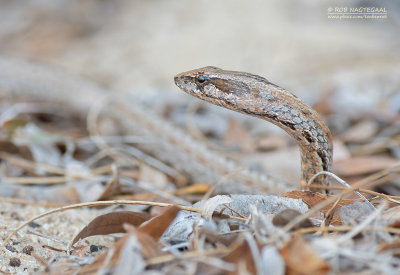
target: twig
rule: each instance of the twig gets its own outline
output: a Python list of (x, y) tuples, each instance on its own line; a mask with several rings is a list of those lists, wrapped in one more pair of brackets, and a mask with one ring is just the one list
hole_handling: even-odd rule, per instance
[(169, 262), (174, 260), (185, 259), (189, 259), (195, 257), (208, 256), (220, 254), (227, 254), (231, 252), (233, 248), (221, 248), (213, 250), (197, 251), (184, 252), (178, 256), (174, 255), (175, 254), (170, 254), (157, 257), (151, 258), (145, 261), (146, 266), (164, 263)]
[[(320, 211), (320, 210), (334, 202), (338, 198), (342, 199), (349, 195), (354, 190), (358, 190), (359, 188), (369, 184), (373, 181), (377, 180), (391, 173), (396, 169), (400, 167), (400, 162), (391, 167), (382, 171), (373, 174), (359, 181), (354, 184), (349, 188), (343, 191), (337, 195), (328, 198), (315, 206), (305, 213), (297, 217), (291, 221), (283, 228), (283, 232), (287, 232), (295, 227), (297, 224)], [(275, 236), (271, 237), (271, 242), (279, 238), (276, 234)]]
[(387, 208), (388, 204), (387, 200), (386, 202), (385, 200), (377, 209), (364, 220), (350, 231), (343, 236), (340, 237), (337, 241), (337, 242), (342, 243), (352, 238), (358, 234), (369, 224), (380, 215), (383, 211), (383, 210)]
[[(339, 177), (333, 173), (325, 171), (321, 171), (321, 172), (316, 173), (309, 181), (307, 184), (308, 187), (318, 176), (323, 175), (327, 175), (334, 178), (336, 181), (348, 188), (351, 188), (351, 185), (350, 185)], [(375, 208), (360, 192), (356, 190), (354, 190), (354, 194), (355, 193), (366, 202), (369, 207), (373, 210), (375, 210)]]
[[(4, 246), (11, 238), (11, 237), (21, 229), (30, 223), (38, 219), (58, 212), (85, 207), (96, 207), (100, 206), (121, 205), (144, 205), (164, 207), (172, 206), (173, 204), (168, 203), (164, 203), (143, 201), (116, 200), (111, 201), (106, 201), (88, 202), (70, 205), (50, 210), (34, 217), (25, 222), (19, 226), (10, 233), (5, 240), (3, 244)], [(202, 211), (196, 208), (178, 205), (178, 207), (182, 210), (200, 213)], [(242, 221), (247, 221), (244, 219), (239, 217), (229, 216), (229, 218)]]
[[(292, 233), (297, 234), (306, 234), (320, 231), (329, 232), (338, 232), (349, 231), (354, 229), (354, 226), (347, 225), (343, 225), (341, 226), (328, 227), (320, 228), (322, 227), (317, 227), (303, 228), (297, 229)], [(381, 227), (367, 226), (362, 229), (365, 231), (381, 231), (388, 232), (388, 233), (400, 235), (400, 229), (392, 227)]]
[(27, 205), (40, 206), (49, 208), (54, 207), (59, 207), (67, 205), (65, 204), (54, 203), (42, 202), (37, 202), (24, 200), (13, 198), (4, 197), (0, 197), (0, 202), (12, 203), (16, 204)]
[(55, 167), (48, 164), (42, 163), (36, 163), (31, 161), (16, 157), (10, 154), (4, 152), (0, 152), (0, 158), (4, 159), (13, 164), (22, 168), (32, 170), (39, 169), (45, 171), (49, 173), (57, 174), (61, 175), (65, 175), (66, 171), (64, 168)]

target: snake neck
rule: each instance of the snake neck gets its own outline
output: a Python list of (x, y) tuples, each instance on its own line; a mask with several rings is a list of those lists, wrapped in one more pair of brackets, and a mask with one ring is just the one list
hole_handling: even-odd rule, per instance
[[(240, 112), (254, 116), (270, 122), (278, 126), (284, 130), (295, 139), (299, 147), (301, 156), (301, 186), (306, 186), (310, 179), (317, 173), (323, 171), (330, 172), (332, 163), (332, 139), (330, 131), (320, 115), (308, 105), (301, 101), (295, 96), (288, 92), (278, 91), (270, 94), (274, 101), (262, 102), (258, 102), (260, 105), (254, 105), (257, 101), (253, 102), (252, 112), (248, 108), (240, 110)], [(322, 175), (317, 177), (314, 183), (325, 185), (330, 185), (329, 177)], [(322, 191), (320, 190), (312, 190), (315, 191)]]

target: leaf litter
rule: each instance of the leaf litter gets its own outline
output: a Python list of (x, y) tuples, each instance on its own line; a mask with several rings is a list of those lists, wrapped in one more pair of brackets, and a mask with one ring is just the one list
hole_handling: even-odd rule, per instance
[[(294, 190), (281, 196), (259, 195), (212, 194), (216, 183), (194, 181), (176, 174), (173, 168), (137, 150), (134, 145), (137, 137), (118, 136), (118, 127), (112, 121), (102, 120), (96, 122), (109, 136), (91, 139), (83, 118), (54, 114), (50, 111), (38, 114), (26, 112), (32, 109), (29, 104), (20, 105), (18, 113), (8, 113), (0, 134), (1, 214), (8, 217), (1, 230), (2, 249), (7, 257), (11, 272), (24, 268), (30, 260), (36, 262), (31, 272), (74, 274), (142, 274), (148, 272), (172, 273), (231, 274), (306, 274), (351, 273), (357, 271), (377, 273), (397, 273), (400, 267), (399, 252), (400, 218), (398, 214), (400, 166), (397, 148), (400, 130), (392, 116), (377, 112), (366, 115), (351, 114), (345, 124), (335, 126), (336, 110), (330, 101), (341, 96), (333, 92), (318, 105), (319, 111), (327, 116), (327, 120), (334, 132), (335, 143), (340, 145), (339, 157), (334, 164), (333, 183), (338, 179), (350, 186), (332, 185), (333, 195)], [(245, 153), (253, 157), (277, 153), (294, 145), (277, 133), (270, 135), (257, 130), (257, 124), (240, 118), (228, 117), (225, 132), (210, 137), (210, 146), (225, 148), (225, 154), (236, 160)], [(190, 128), (204, 139), (213, 132), (211, 124), (204, 134), (192, 124)], [(250, 162), (252, 169), (265, 171), (265, 162), (258, 166)], [(17, 205), (26, 211), (21, 216), (12, 209)], [(285, 168), (285, 159), (275, 162)], [(369, 204), (359, 197), (358, 192), (369, 200)], [(200, 112), (195, 119), (203, 119)], [(314, 188), (328, 188), (310, 184)]]
[[(364, 207), (361, 199), (357, 197), (344, 198), (353, 193), (349, 188), (332, 196), (295, 190), (282, 197), (274, 196), (234, 195), (214, 196), (195, 204), (183, 212), (181, 207), (170, 206), (152, 217), (147, 208), (152, 205), (167, 206), (175, 203), (173, 197), (159, 195), (160, 191), (188, 198), (190, 194), (204, 194), (210, 191), (209, 184), (202, 184), (183, 186), (172, 178), (156, 169), (139, 162), (127, 161), (117, 155), (104, 155), (94, 163), (89, 161), (97, 147), (79, 141), (79, 136), (84, 137), (85, 131), (71, 130), (74, 134), (73, 139), (65, 136), (61, 139), (37, 125), (26, 123), (15, 127), (11, 130), (18, 135), (17, 143), (13, 138), (2, 142), (12, 144), (11, 151), (3, 150), (1, 154), (4, 180), (8, 186), (13, 185), (15, 190), (12, 197), (23, 202), (30, 198), (32, 205), (39, 201), (50, 203), (57, 193), (57, 203), (67, 205), (72, 202), (83, 203), (72, 208), (87, 206), (100, 208), (107, 205), (136, 204), (136, 210), (118, 210), (99, 214), (70, 238), (68, 252), (58, 244), (42, 246), (58, 260), (34, 254), (34, 258), (49, 274), (56, 272), (86, 274), (101, 272), (112, 272), (120, 274), (138, 273), (154, 269), (166, 272), (195, 268), (207, 273), (220, 272), (232, 274), (272, 272), (294, 274), (325, 274), (340, 267), (331, 264), (344, 254), (336, 249), (331, 250), (330, 240), (357, 241), (357, 246), (343, 244), (349, 253), (358, 251), (363, 246), (368, 246), (376, 253), (386, 253), (382, 257), (395, 271), (397, 260), (389, 256), (397, 247), (399, 217), (388, 212), (393, 209), (381, 202), (386, 196), (374, 200), (373, 204), (381, 207), (380, 213)], [(369, 180), (359, 181), (353, 187), (360, 191), (391, 175), (398, 175), (400, 169), (386, 169), (386, 173), (377, 172), (396, 163), (395, 158), (387, 155), (371, 156), (365, 155), (342, 160), (343, 164), (335, 166), (337, 173), (352, 180), (355, 175)], [(105, 243), (107, 248), (93, 254), (88, 250), (93, 238), (100, 235), (111, 235), (110, 243)], [(129, 194), (159, 200), (144, 207), (146, 202), (106, 200), (125, 196)], [(373, 134), (356, 139), (353, 132), (341, 141), (345, 143), (364, 143)], [(354, 256), (359, 268), (379, 270), (373, 263)], [(138, 185), (126, 184), (123, 179), (130, 176), (132, 180), (144, 184), (151, 182), (154, 190), (142, 188)], [(230, 129), (241, 139), (248, 135), (238, 133), (246, 130), (235, 120), (235, 127)], [(265, 254), (276, 258), (273, 269), (271, 264), (266, 265)], [(5, 239), (17, 243), (21, 232), (17, 234)], [(105, 200), (91, 205), (83, 202)], [(38, 238), (45, 239), (47, 234), (37, 234)], [(65, 193), (67, 186), (74, 198)], [(48, 216), (69, 208), (52, 211)], [(390, 203), (395, 204), (398, 199), (393, 197)], [(18, 127), (30, 127), (21, 132)], [(327, 237), (326, 245), (321, 241)], [(29, 196), (23, 191), (29, 189)], [(375, 245), (369, 239), (377, 240)]]

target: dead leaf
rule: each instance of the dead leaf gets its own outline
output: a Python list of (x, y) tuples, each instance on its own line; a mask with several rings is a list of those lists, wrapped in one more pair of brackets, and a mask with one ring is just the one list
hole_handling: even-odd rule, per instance
[(0, 140), (0, 152), (2, 152), (3, 156), (7, 156), (9, 154), (15, 154), (15, 155), (19, 153), (19, 147), (15, 146), (12, 142), (5, 140)]
[(394, 158), (388, 156), (382, 155), (375, 155), (373, 156), (364, 156), (356, 157), (334, 161), (333, 168), (335, 173), (336, 173), (340, 176), (346, 177), (359, 175), (376, 172), (387, 168), (397, 163), (399, 161)]
[(256, 145), (256, 149), (258, 152), (262, 152), (280, 149), (280, 148), (287, 147), (289, 143), (289, 139), (284, 138), (283, 139), (281, 135), (268, 135), (257, 140)]
[[(80, 268), (78, 274), (80, 274), (97, 271), (101, 267), (107, 266), (109, 267), (114, 266), (119, 262), (121, 250), (122, 250), (130, 236), (134, 235), (140, 243), (141, 247), (141, 254), (144, 259), (155, 257), (165, 254), (166, 253), (161, 251), (161, 244), (157, 241), (175, 218), (180, 209), (176, 206), (169, 206), (163, 214), (154, 218), (144, 225), (137, 229), (133, 226), (126, 223), (122, 226), (127, 233), (110, 248), (96, 258), (96, 259), (93, 263)], [(104, 262), (107, 258), (107, 263)]]
[(400, 228), (400, 206), (395, 206), (383, 212), (381, 216), (380, 215), (380, 220), (381, 220), (387, 223), (391, 227)]
[(88, 245), (86, 244), (79, 244), (75, 246), (71, 252), (72, 255), (80, 257), (84, 257), (86, 253), (86, 251), (88, 247)]
[(342, 140), (345, 142), (358, 142), (358, 143), (367, 141), (371, 139), (371, 138), (375, 136), (379, 129), (379, 126), (377, 121), (369, 120), (365, 120), (359, 122), (351, 127), (341, 135)]
[(138, 180), (140, 177), (140, 170), (136, 167), (131, 167), (129, 168), (120, 168), (120, 172), (121, 176), (126, 177), (133, 179), (134, 179)]
[(117, 168), (115, 167), (112, 168), (113, 172), (113, 176), (112, 180), (110, 180), (104, 188), (103, 193), (99, 196), (98, 201), (110, 199), (113, 196), (121, 193), (122, 188), (119, 179), (119, 173)]
[[(129, 237), (129, 234), (126, 234), (114, 244), (114, 245), (98, 256), (94, 262), (79, 269), (79, 270), (78, 274), (85, 274), (96, 271), (100, 268), (105, 266), (109, 267), (113, 266), (117, 264), (119, 259), (120, 253), (126, 242)], [(106, 264), (105, 262), (106, 258), (108, 260)]]
[(209, 191), (211, 185), (207, 183), (198, 183), (186, 187), (180, 188), (174, 191), (174, 194), (177, 195), (197, 194), (203, 194)]
[(211, 220), (215, 210), (220, 205), (229, 203), (233, 202), (233, 200), (230, 196), (224, 195), (218, 195), (213, 197), (206, 200), (201, 201), (199, 207), (201, 211), (201, 216), (208, 220)]
[(236, 246), (227, 256), (222, 259), (226, 261), (232, 263), (236, 265), (236, 267), (235, 271), (226, 273), (229, 274), (234, 275), (239, 274), (238, 265), (240, 262), (244, 262), (246, 267), (247, 271), (252, 274), (256, 274), (256, 270), (254, 261), (249, 247), (247, 242), (246, 241), (242, 241), (243, 242), (239, 244), (235, 244)]
[[(144, 259), (148, 259), (154, 257), (161, 256), (159, 255), (166, 254), (161, 251), (162, 246), (159, 242), (158, 244), (158, 238), (157, 240), (147, 233), (133, 227), (130, 229), (127, 228), (127, 230), (130, 234), (135, 233), (141, 245), (142, 251), (142, 255)], [(164, 231), (160, 234), (164, 233)]]
[(238, 235), (238, 234), (233, 233), (229, 234), (220, 234), (217, 232), (209, 228), (203, 227), (199, 227), (197, 230), (198, 234), (205, 237), (207, 241), (216, 245), (217, 246), (223, 245), (226, 246), (232, 245), (233, 242), (237, 239)]
[(17, 129), (21, 127), (25, 127), (29, 122), (29, 121), (23, 119), (17, 118), (15, 118), (10, 120), (4, 121), (2, 125), (0, 125), (1, 126), (3, 131), (11, 134)]
[(162, 214), (152, 219), (146, 223), (140, 226), (139, 225), (138, 231), (146, 233), (157, 241), (161, 237), (164, 232), (169, 226), (175, 218), (180, 209), (178, 206), (169, 206), (171, 207), (167, 207), (166, 211)]
[(390, 243), (384, 243), (380, 244), (378, 252), (381, 253), (385, 252), (389, 250), (394, 250), (393, 256), (400, 258), (400, 253), (396, 252), (400, 250), (400, 241), (398, 240), (396, 240)]
[(319, 113), (326, 116), (332, 114), (333, 110), (332, 105), (332, 99), (336, 92), (336, 88), (332, 87), (328, 87), (326, 92), (323, 93), (319, 98), (316, 103), (313, 104), (313, 108)]
[(330, 270), (329, 266), (324, 260), (320, 258), (317, 254), (304, 240), (302, 236), (296, 235), (290, 240), (286, 244), (286, 246), (279, 250), (286, 264), (287, 269), (286, 272), (287, 275), (306, 275), (310, 274), (317, 275), (327, 274)]
[(225, 133), (223, 139), (226, 144), (236, 147), (241, 148), (245, 151), (248, 152), (253, 152), (254, 148), (255, 142), (253, 138), (239, 121), (232, 117), (230, 117), (229, 120), (229, 124), (228, 128)]
[(333, 154), (335, 157), (335, 161), (346, 159), (349, 159), (351, 156), (351, 154), (349, 150), (342, 140), (334, 138), (333, 141)]
[[(295, 199), (300, 199), (305, 203), (311, 208), (316, 205), (330, 197), (331, 196), (319, 193), (315, 193), (304, 191), (294, 190), (296, 191), (291, 191), (284, 194), (284, 197), (287, 197)], [(343, 199), (338, 202), (336, 210), (346, 205), (352, 204), (360, 200), (347, 199)], [(332, 225), (340, 225), (343, 223), (342, 222), (339, 215), (335, 212), (333, 215), (331, 222)], [(320, 211), (326, 215), (333, 205), (333, 203), (332, 203), (322, 209)]]
[[(293, 209), (285, 209), (273, 216), (272, 223), (276, 226), (283, 227), (285, 226), (291, 221), (298, 216), (302, 215), (301, 214), (300, 212)], [(302, 221), (293, 229), (303, 228), (314, 227), (313, 223), (308, 219), (306, 219)]]
[(99, 216), (94, 219), (77, 234), (71, 242), (71, 246), (81, 239), (91, 236), (98, 235), (103, 235), (115, 233), (121, 233), (125, 232), (122, 225), (126, 223), (138, 226), (152, 217), (146, 213), (127, 211), (120, 211), (116, 212), (109, 213)]
[(168, 179), (166, 174), (150, 166), (143, 163), (141, 163), (140, 166), (140, 173), (139, 180), (143, 182), (151, 183), (153, 187), (159, 189), (163, 190), (167, 188), (166, 187), (168, 183)]

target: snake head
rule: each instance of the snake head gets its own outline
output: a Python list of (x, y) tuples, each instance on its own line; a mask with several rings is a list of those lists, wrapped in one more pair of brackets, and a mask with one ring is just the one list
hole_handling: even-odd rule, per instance
[(253, 106), (255, 102), (262, 101), (274, 100), (273, 91), (268, 92), (269, 86), (272, 88), (280, 88), (269, 82), (264, 78), (256, 75), (240, 72), (223, 70), (214, 66), (209, 66), (177, 74), (174, 79), (177, 86), (187, 93), (206, 101), (237, 111), (247, 113), (256, 111)]
[(222, 71), (221, 69), (211, 66), (201, 68), (181, 73), (175, 76), (174, 79), (177, 86), (187, 93), (197, 97), (204, 96), (217, 96), (210, 93), (212, 83), (215, 78), (215, 74)]

